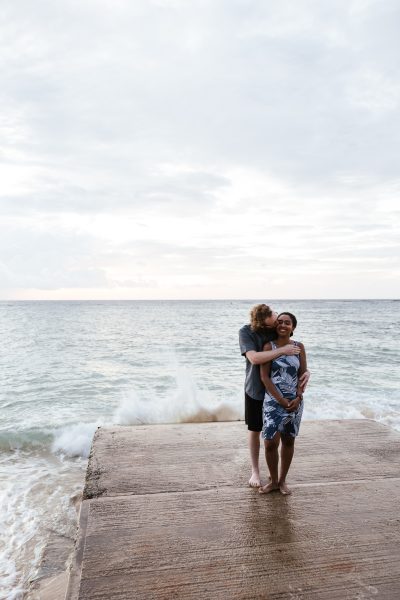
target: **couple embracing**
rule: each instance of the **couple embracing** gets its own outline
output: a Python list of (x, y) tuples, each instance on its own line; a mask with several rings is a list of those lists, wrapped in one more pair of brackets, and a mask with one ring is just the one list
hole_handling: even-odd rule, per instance
[[(267, 304), (258, 304), (250, 311), (250, 324), (243, 326), (239, 332), (239, 341), (241, 353), (246, 359), (245, 398), (245, 419), (249, 432), (249, 445), (252, 468), (252, 474), (249, 482), (250, 486), (259, 488), (260, 493), (268, 493), (276, 489), (285, 495), (291, 493), (285, 480), (293, 457), (295, 438), (298, 434), (303, 408), (303, 393), (310, 377), (307, 365), (304, 345), (291, 339), (297, 324), (296, 317), (289, 312), (276, 313)], [(260, 436), (261, 431), (264, 440), (266, 460), (270, 475), (270, 480), (265, 486), (261, 485), (259, 466)], [(280, 443), (280, 468), (278, 473)]]

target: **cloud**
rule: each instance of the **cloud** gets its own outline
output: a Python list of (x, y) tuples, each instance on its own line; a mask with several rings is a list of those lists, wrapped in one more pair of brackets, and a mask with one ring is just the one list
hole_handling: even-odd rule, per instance
[(87, 288), (107, 286), (108, 284), (104, 271), (96, 265), (96, 244), (85, 236), (84, 237), (71, 233), (62, 233), (53, 234), (47, 231), (33, 231), (24, 227), (9, 226), (1, 231), (0, 242), (0, 288), (4, 290), (11, 289), (17, 290), (27, 288), (43, 290), (53, 290), (59, 288)]
[(317, 2), (246, 3), (225, 2), (187, 4), (143, 2), (127, 3), (59, 3), (38, 2), (33, 13), (30, 3), (6, 3), (5, 74), (3, 94), (9, 107), (18, 105), (19, 128), (24, 114), (26, 149), (42, 159), (67, 160), (85, 170), (111, 165), (119, 173), (118, 162), (160, 163), (172, 157), (180, 162), (265, 165), (283, 177), (325, 178), (346, 170), (387, 175), (387, 160), (394, 148), (393, 128), (398, 122), (398, 81), (392, 66), (400, 44), (391, 24), (398, 11), (395, 3), (364, 5), (340, 2), (329, 8)]
[[(185, 285), (193, 295), (204, 289), (214, 294), (239, 295), (241, 278), (247, 289), (258, 290), (262, 272), (288, 272), (288, 281), (310, 275), (309, 289), (316, 290), (317, 280), (311, 285), (312, 273), (318, 271), (326, 290), (331, 272), (342, 269), (348, 294), (358, 294), (359, 286), (351, 287), (351, 274), (373, 268), (391, 281), (396, 270), (397, 203), (400, 186), (398, 167), (400, 80), (397, 67), (400, 41), (396, 30), (400, 8), (394, 0), (383, 3), (365, 0), (338, 1), (330, 4), (309, 0), (271, 2), (235, 0), (151, 1), (104, 0), (36, 2), (4, 0), (0, 13), (2, 86), (0, 100), (1, 210), (11, 228), (2, 241), (3, 288), (89, 289), (100, 294), (122, 287), (134, 294), (170, 294)], [(275, 284), (276, 294), (288, 293), (286, 284)], [(399, 288), (391, 284), (384, 293), (396, 294)]]

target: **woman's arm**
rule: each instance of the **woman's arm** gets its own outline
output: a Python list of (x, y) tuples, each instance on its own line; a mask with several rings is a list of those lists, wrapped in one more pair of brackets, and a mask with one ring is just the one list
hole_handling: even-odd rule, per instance
[[(260, 376), (263, 383), (266, 389), (271, 396), (275, 398), (277, 402), (285, 408), (289, 408), (289, 402), (281, 395), (276, 387), (272, 382), (270, 378), (271, 364), (271, 360), (270, 362), (264, 363), (260, 366)], [(262, 354), (263, 353), (269, 354), (271, 348), (271, 344), (269, 343), (264, 346)]]
[(307, 365), (306, 354), (304, 346), (302, 343), (298, 342), (298, 346), (300, 349), (300, 353), (299, 357), (300, 363), (298, 374), (298, 383), (296, 392), (297, 394), (296, 398), (290, 402), (290, 406), (287, 412), (293, 412), (297, 410), (302, 401), (302, 395), (303, 393), (309, 378), (309, 373), (307, 369)]
[(303, 344), (299, 342), (298, 345), (300, 348), (300, 356), (299, 354), (300, 365), (298, 373), (298, 378), (297, 395), (301, 397), (308, 381), (308, 377), (304, 383), (304, 377), (301, 377), (306, 373), (308, 373), (307, 366), (307, 361), (305, 348)]

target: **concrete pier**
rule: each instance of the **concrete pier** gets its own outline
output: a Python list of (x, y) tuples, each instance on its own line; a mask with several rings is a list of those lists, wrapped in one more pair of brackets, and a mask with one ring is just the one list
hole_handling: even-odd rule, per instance
[(368, 420), (351, 421), (303, 421), (288, 482), (294, 493), (284, 498), (278, 491), (264, 496), (246, 486), (249, 475), (246, 427), (243, 423), (213, 423), (101, 428), (95, 434), (88, 469), (75, 556), (70, 575), (66, 600), (127, 600), (286, 599), (293, 600), (400, 599), (400, 435), (391, 429)]

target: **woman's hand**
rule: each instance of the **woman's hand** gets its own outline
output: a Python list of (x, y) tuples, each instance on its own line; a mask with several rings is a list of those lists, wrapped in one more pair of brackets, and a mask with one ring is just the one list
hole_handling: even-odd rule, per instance
[(279, 397), (281, 398), (275, 396), (276, 401), (284, 408), (287, 410), (290, 406), (290, 403), (291, 401), (283, 397)]
[(290, 413), (296, 411), (302, 401), (302, 396), (296, 396), (295, 400), (289, 401), (289, 405), (286, 410)]

